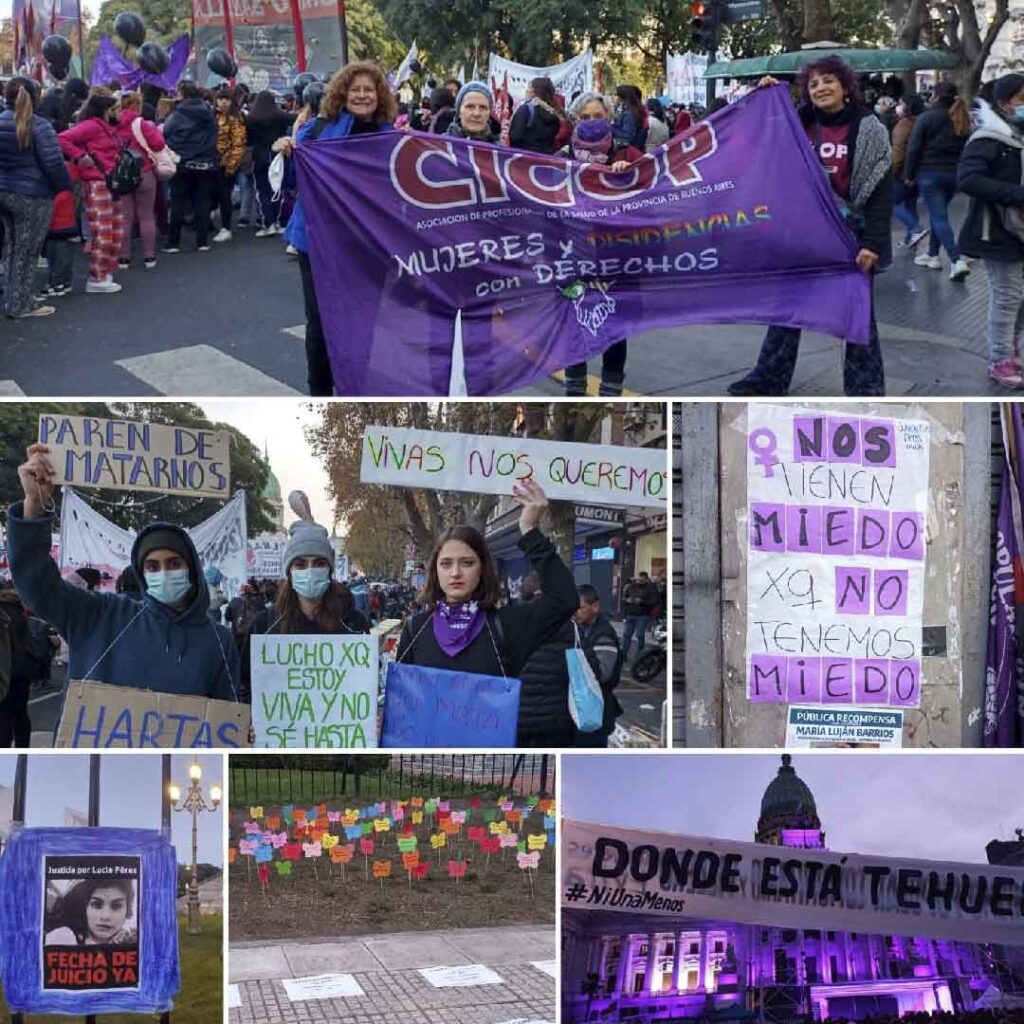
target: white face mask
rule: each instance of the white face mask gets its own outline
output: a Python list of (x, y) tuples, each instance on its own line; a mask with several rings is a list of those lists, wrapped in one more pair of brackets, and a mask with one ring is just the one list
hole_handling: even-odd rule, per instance
[(313, 568), (291, 570), (291, 580), (292, 586), (298, 596), (311, 600), (316, 600), (323, 596), (330, 584), (330, 569), (326, 567), (311, 567)]
[(172, 570), (168, 570), (152, 572), (148, 571), (144, 573), (147, 590), (156, 600), (163, 604), (172, 606), (180, 602), (190, 589), (189, 572), (187, 568)]

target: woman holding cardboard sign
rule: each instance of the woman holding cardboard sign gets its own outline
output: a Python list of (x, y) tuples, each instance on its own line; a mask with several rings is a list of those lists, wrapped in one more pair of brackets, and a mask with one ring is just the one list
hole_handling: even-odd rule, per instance
[[(532, 654), (551, 639), (573, 615), (580, 604), (573, 575), (539, 526), (548, 504), (542, 488), (531, 479), (515, 483), (512, 496), (521, 506), (519, 547), (530, 560), (540, 579), (540, 595), (532, 602), (496, 608), (502, 592), (494, 561), (481, 532), (466, 524), (451, 527), (439, 536), (428, 564), (427, 581), (421, 598), (429, 609), (410, 617), (402, 631), (396, 661), (410, 665), (489, 676), (517, 676)], [(536, 719), (534, 704), (540, 696), (524, 690), (520, 695), (518, 744), (527, 742), (523, 723)]]
[(307, 497), (302, 491), (292, 491), (288, 498), (289, 505), (300, 518), (289, 527), (289, 537), (282, 559), (283, 578), (279, 583), (274, 607), (257, 613), (244, 640), (242, 691), (243, 700), (251, 702), (250, 661), (250, 637), (254, 634), (369, 634), (369, 621), (355, 606), (347, 584), (332, 580), (336, 557), (326, 528), (314, 522)]
[(140, 600), (128, 595), (82, 590), (63, 580), (50, 552), (54, 513), (52, 480), (55, 476), (47, 445), (33, 444), (27, 450), (27, 461), (17, 468), (25, 500), (11, 505), (7, 512), (9, 561), (13, 583), (23, 601), (68, 640), (68, 678), (151, 690), (163, 693), (211, 697), (220, 700), (238, 700), (239, 657), (229, 631), (209, 621), (209, 593), (195, 547), (185, 529), (169, 523), (152, 523), (139, 532), (132, 547), (131, 565), (143, 596)]

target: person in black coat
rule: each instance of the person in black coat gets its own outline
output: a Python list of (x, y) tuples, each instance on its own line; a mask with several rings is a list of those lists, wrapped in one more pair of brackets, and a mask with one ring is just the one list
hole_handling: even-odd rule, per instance
[(526, 99), (516, 110), (510, 122), (510, 147), (539, 153), (554, 154), (559, 147), (559, 133), (566, 121), (565, 115), (558, 109), (553, 84), (549, 78), (535, 78), (528, 84)]
[[(494, 563), (481, 532), (468, 525), (451, 527), (440, 536), (429, 561), (427, 580), (422, 597), (427, 610), (412, 616), (402, 629), (397, 652), (397, 662), (446, 670), (517, 678), (531, 655), (554, 637), (578, 607), (577, 591), (571, 571), (560, 558), (550, 540), (538, 528), (548, 503), (541, 488), (531, 480), (516, 482), (512, 495), (521, 505), (519, 548), (528, 556), (540, 579), (541, 594), (535, 601), (496, 608), (502, 591)], [(521, 699), (520, 722), (530, 718), (535, 710)]]
[(257, 196), (257, 214), (258, 228), (255, 237), (266, 237), (281, 233), (282, 229), (278, 223), (280, 211), (280, 200), (274, 201), (274, 192), (269, 179), (269, 168), (274, 156), (272, 146), (279, 138), (289, 135), (293, 121), (292, 116), (279, 107), (272, 93), (265, 90), (256, 95), (246, 119), (247, 141), (253, 152), (253, 172)]
[(1022, 181), (1022, 154), (1024, 150), (1024, 74), (1008, 74), (983, 87), (981, 98), (976, 101), (977, 125), (963, 152), (958, 167), (958, 187), (972, 199), (958, 240), (964, 254), (984, 260), (989, 290), (989, 304), (987, 330), (989, 376), (1003, 386), (1016, 389), (1024, 387), (1020, 347), (1024, 309), (1024, 185)]
[(210, 211), (219, 186), (216, 117), (210, 105), (204, 100), (196, 83), (184, 80), (178, 86), (180, 100), (164, 124), (164, 136), (167, 144), (181, 159), (170, 186), (171, 200), (167, 254), (180, 252), (181, 233), (187, 213), (193, 211), (198, 252), (209, 251)]
[(619, 685), (624, 658), (617, 635), (609, 619), (603, 615), (599, 596), (595, 588), (587, 584), (579, 586), (580, 604), (574, 617), (582, 648), (595, 670), (595, 674), (601, 687), (604, 700), (604, 718), (601, 728), (588, 734), (576, 730), (574, 745), (581, 747), (604, 747), (615, 726), (615, 719), (624, 712), (614, 692)]

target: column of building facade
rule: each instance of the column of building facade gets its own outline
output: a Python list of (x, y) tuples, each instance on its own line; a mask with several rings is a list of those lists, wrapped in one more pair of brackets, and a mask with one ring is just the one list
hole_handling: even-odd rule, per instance
[(648, 952), (644, 971), (643, 988), (643, 992), (648, 993), (653, 992), (653, 987), (657, 964), (657, 934), (651, 931), (648, 935)]
[(623, 934), (621, 941), (621, 950), (613, 995), (617, 997), (622, 994), (625, 988), (627, 973), (631, 956), (631, 936), (628, 934)]
[(844, 931), (840, 933), (842, 937), (842, 947), (845, 966), (845, 980), (849, 982), (854, 980), (853, 963), (851, 940), (849, 932)]
[(708, 934), (706, 927), (700, 927), (698, 932), (699, 936), (698, 955), (698, 975), (697, 990), (701, 995), (705, 994), (705, 990), (707, 958)]
[(606, 990), (608, 962), (610, 952), (611, 938), (607, 936), (602, 936), (600, 940), (600, 951), (599, 962), (597, 972), (599, 987), (600, 990)]
[(682, 960), (682, 940), (683, 932), (677, 928), (674, 933), (675, 937), (675, 943), (672, 972), (672, 990), (677, 993), (680, 991), (680, 975)]

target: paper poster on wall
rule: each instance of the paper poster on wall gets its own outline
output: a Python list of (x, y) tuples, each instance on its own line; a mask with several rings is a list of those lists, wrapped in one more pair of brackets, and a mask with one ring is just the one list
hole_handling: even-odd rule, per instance
[(379, 638), (371, 635), (319, 635), (271, 634), (251, 636), (250, 647), (253, 722), (256, 746), (351, 749), (377, 747), (377, 713)]
[(360, 482), (505, 495), (510, 494), (515, 480), (533, 479), (550, 499), (623, 506), (666, 507), (668, 490), (666, 449), (589, 444), (373, 426), (364, 429)]
[(27, 828), (11, 833), (0, 861), (0, 967), (5, 1003), (11, 1012), (70, 1015), (129, 1013), (154, 1014), (172, 1010), (181, 983), (178, 953), (177, 894), (177, 858), (173, 845), (156, 829), (67, 827)]
[(897, 708), (875, 709), (863, 707), (819, 706), (794, 706), (788, 707), (786, 746), (798, 748), (829, 748), (846, 747), (895, 749), (902, 748), (904, 712)]
[(227, 499), (230, 495), (229, 436), (227, 432), (145, 422), (52, 414), (39, 416), (38, 440), (50, 448), (50, 459), (55, 471), (54, 482), (89, 487), (148, 491)]
[(881, 415), (864, 416), (751, 403), (747, 415), (747, 695), (753, 703), (918, 707), (921, 703), (922, 639), (930, 437), (929, 422)]
[(42, 988), (70, 991), (91, 991), (109, 989), (139, 990), (141, 970), (139, 936), (141, 859), (137, 856), (45, 856), (44, 860)]

